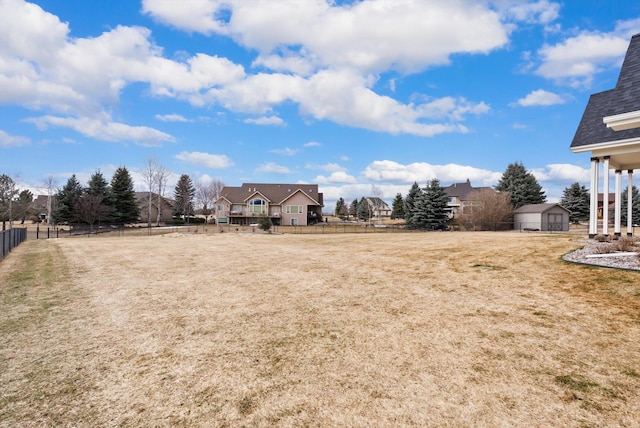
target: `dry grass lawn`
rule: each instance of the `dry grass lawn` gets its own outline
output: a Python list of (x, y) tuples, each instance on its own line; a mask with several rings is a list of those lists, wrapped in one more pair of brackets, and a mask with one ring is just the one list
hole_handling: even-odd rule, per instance
[(640, 273), (574, 265), (561, 261), (561, 255), (579, 246), (566, 236), (507, 233), (451, 233), (340, 235), (280, 235), (223, 233), (124, 238), (90, 238), (26, 241), (0, 264), (0, 426), (127, 426), (610, 426), (635, 427), (640, 426)]

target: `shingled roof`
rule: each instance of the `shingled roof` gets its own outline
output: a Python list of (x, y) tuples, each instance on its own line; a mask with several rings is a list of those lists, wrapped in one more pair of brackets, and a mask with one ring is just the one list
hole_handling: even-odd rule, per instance
[(298, 191), (304, 192), (308, 197), (318, 205), (323, 206), (323, 194), (318, 191), (318, 184), (275, 184), (253, 183), (245, 183), (240, 187), (233, 187), (225, 186), (220, 193), (220, 198), (225, 198), (232, 203), (246, 203), (246, 200), (258, 193), (268, 200), (272, 204), (280, 204)]
[(640, 110), (640, 33), (632, 37), (621, 69), (618, 81), (614, 89), (594, 94), (590, 98), (572, 142), (571, 148), (587, 146), (601, 143), (618, 141), (635, 138), (640, 138), (640, 128), (617, 131), (607, 127), (603, 121), (604, 117), (616, 115)]

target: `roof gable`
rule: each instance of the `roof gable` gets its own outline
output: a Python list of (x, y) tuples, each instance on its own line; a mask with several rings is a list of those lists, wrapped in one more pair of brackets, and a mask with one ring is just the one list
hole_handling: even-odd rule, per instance
[(527, 213), (543, 213), (555, 207), (559, 207), (568, 213), (571, 211), (564, 207), (559, 204), (551, 203), (543, 203), (541, 204), (531, 204), (525, 205), (515, 210), (514, 213), (518, 214)]
[(323, 202), (322, 193), (318, 192), (318, 184), (274, 184), (252, 183), (244, 183), (241, 187), (235, 187), (225, 186), (220, 193), (220, 198), (224, 198), (233, 204), (244, 204), (251, 197), (258, 193), (272, 204), (281, 204), (287, 199), (300, 190), (315, 204), (322, 206)]
[(616, 115), (640, 110), (640, 34), (636, 34), (631, 39), (619, 76), (615, 89), (593, 94), (590, 98), (571, 144), (572, 148), (608, 142), (619, 141), (636, 138), (640, 138), (640, 128), (634, 128), (626, 130), (615, 131), (602, 122), (604, 117)]

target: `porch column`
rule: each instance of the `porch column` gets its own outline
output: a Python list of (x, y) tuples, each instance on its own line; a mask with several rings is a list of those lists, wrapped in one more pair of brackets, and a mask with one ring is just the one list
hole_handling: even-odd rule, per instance
[(608, 210), (609, 202), (609, 177), (610, 179), (609, 171), (610, 157), (605, 155), (604, 159), (603, 194), (603, 226), (602, 228), (604, 236), (608, 236), (609, 232), (608, 224), (609, 222), (609, 208)]
[(599, 158), (591, 158), (591, 172), (590, 195), (590, 209), (589, 232), (589, 238), (593, 238), (598, 232), (597, 221), (598, 223), (598, 211), (597, 213), (598, 205), (598, 178), (599, 162)]
[(632, 195), (633, 197), (632, 190), (633, 184), (632, 182), (633, 170), (629, 169), (628, 172), (628, 177), (627, 200), (627, 236), (633, 236), (633, 221), (632, 216), (633, 210)]
[(615, 170), (615, 201), (614, 224), (614, 236), (621, 236), (621, 178), (622, 170)]

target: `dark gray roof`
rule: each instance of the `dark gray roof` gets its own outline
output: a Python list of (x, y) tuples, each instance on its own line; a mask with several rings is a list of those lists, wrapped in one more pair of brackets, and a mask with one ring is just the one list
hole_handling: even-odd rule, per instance
[(615, 89), (593, 94), (590, 98), (572, 142), (571, 148), (640, 137), (640, 127), (621, 131), (614, 131), (606, 126), (603, 122), (604, 117), (640, 110), (640, 34), (636, 34), (631, 39), (619, 76)]
[(557, 206), (564, 210), (569, 212), (569, 210), (559, 204), (553, 203), (543, 203), (541, 204), (531, 204), (525, 205), (515, 210), (514, 213), (543, 213), (552, 208)]
[(485, 189), (492, 189), (489, 187), (472, 187), (469, 181), (461, 183), (456, 183), (452, 184), (444, 189), (444, 191), (447, 195), (451, 197), (455, 196), (462, 200), (467, 200), (469, 193), (480, 190)]
[(323, 206), (323, 194), (318, 191), (318, 184), (276, 184), (254, 183), (245, 183), (240, 187), (225, 186), (220, 193), (220, 197), (225, 198), (232, 203), (241, 204), (246, 203), (247, 199), (253, 196), (257, 193), (268, 199), (271, 204), (280, 204), (298, 191), (302, 191), (313, 201), (318, 205)]

